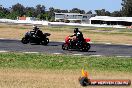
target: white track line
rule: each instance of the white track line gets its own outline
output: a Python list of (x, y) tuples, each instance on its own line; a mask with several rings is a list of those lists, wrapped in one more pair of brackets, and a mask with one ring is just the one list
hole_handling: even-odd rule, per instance
[(66, 42), (64, 41), (59, 41), (62, 42)]
[(94, 44), (94, 42), (90, 42), (88, 43)]
[(99, 57), (103, 55), (89, 55), (92, 56)]
[(106, 43), (104, 44), (110, 45), (113, 43)]
[[(0, 50), (0, 53), (5, 53), (10, 51)], [(28, 53), (26, 54), (30, 53), (32, 53), (30, 54), (36, 53), (36, 54), (40, 52), (22, 52), (24, 53)], [(89, 56), (99, 57), (104, 55), (91, 55)], [(132, 56), (115, 56), (118, 57), (126, 57), (127, 58), (132, 57)], [(85, 54), (71, 54), (77, 56), (81, 56)], [(58, 55), (63, 53), (52, 53)]]
[(71, 55), (76, 55), (80, 56), (84, 54), (73, 54)]
[(115, 56), (118, 57), (132, 57), (130, 56)]
[(40, 53), (38, 52), (22, 52), (25, 53)]
[(1, 39), (3, 40), (7, 38), (0, 38)]
[(14, 39), (4, 38), (0, 38), (2, 40), (22, 40), (20, 39)]
[(10, 51), (0, 50), (0, 53), (5, 53)]
[(121, 44), (124, 45), (131, 46), (132, 44)]
[(63, 53), (52, 53), (58, 55)]

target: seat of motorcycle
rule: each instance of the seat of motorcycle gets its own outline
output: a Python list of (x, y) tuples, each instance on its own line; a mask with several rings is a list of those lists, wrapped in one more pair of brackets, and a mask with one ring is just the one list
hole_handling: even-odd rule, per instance
[(44, 35), (48, 36), (52, 35), (49, 33), (44, 33)]
[(34, 31), (30, 31), (30, 33), (34, 33)]

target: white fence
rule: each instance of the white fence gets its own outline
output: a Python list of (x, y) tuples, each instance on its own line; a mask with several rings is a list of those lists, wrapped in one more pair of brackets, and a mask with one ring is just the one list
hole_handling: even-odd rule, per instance
[(5, 23), (9, 23), (22, 24), (33, 24), (40, 25), (53, 26), (76, 26), (89, 27), (103, 27), (110, 28), (108, 27), (113, 28), (127, 28), (124, 26), (118, 25), (112, 26), (114, 25), (100, 25), (86, 24), (75, 23), (71, 23), (57, 22), (53, 22), (43, 21), (39, 21), (25, 20), (18, 20), (4, 19), (0, 19), (0, 22)]

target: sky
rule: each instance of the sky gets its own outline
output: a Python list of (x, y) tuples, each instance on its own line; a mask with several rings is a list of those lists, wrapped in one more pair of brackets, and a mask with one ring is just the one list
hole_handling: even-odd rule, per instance
[(77, 8), (87, 11), (92, 10), (92, 11), (96, 10), (105, 9), (108, 11), (112, 12), (115, 11), (119, 11), (121, 8), (121, 4), (122, 0), (0, 0), (0, 5), (1, 5), (7, 8), (12, 6), (13, 5), (17, 3), (19, 3), (25, 6), (31, 7), (35, 7), (38, 4), (44, 5), (48, 11), (49, 7), (53, 7), (57, 9), (65, 9), (69, 10), (73, 8)]

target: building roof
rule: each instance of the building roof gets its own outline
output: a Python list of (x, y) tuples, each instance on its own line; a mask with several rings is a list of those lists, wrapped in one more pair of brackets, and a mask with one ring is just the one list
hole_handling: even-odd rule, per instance
[(59, 14), (70, 15), (92, 15), (90, 14), (86, 14), (74, 13), (56, 13), (54, 14)]
[(88, 20), (96, 20), (109, 21), (121, 21), (132, 22), (132, 17), (116, 17), (104, 16), (94, 16), (96, 17), (92, 17)]

